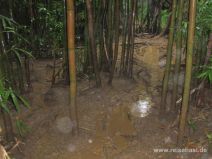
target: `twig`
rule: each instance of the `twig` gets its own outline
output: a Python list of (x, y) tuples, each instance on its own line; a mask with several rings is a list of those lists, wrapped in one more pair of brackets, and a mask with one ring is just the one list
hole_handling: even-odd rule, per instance
[(9, 153), (17, 147), (20, 152), (22, 152), (22, 151), (19, 146), (21, 144), (25, 144), (25, 143), (21, 141), (16, 138), (15, 139), (15, 144), (8, 150), (8, 154)]
[[(200, 83), (198, 87), (195, 88), (190, 91), (190, 96), (196, 92), (197, 91), (201, 89), (204, 82), (204, 81)], [(182, 101), (182, 97), (180, 98), (176, 101), (176, 104), (180, 104)]]

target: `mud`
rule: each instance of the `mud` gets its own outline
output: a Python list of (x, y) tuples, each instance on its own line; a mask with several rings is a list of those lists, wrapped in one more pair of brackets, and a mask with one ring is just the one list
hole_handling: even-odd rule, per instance
[(146, 38), (136, 40), (135, 54), (136, 65), (134, 69), (134, 80), (128, 80), (115, 78), (113, 82), (113, 86), (109, 88), (103, 74), (103, 87), (100, 89), (94, 88), (94, 81), (82, 80), (78, 82), (78, 92), (77, 103), (79, 111), (79, 126), (80, 130), (78, 136), (72, 136), (71, 132), (72, 128), (72, 122), (69, 118), (69, 87), (60, 83), (51, 88), (51, 70), (47, 70), (46, 65), (53, 63), (48, 60), (40, 60), (34, 62), (33, 81), (33, 91), (28, 95), (31, 102), (31, 109), (23, 111), (21, 117), (31, 128), (31, 131), (25, 136), (23, 140), (25, 144), (20, 146), (21, 152), (16, 149), (11, 154), (17, 159), (129, 159), (180, 158), (191, 159), (189, 158), (200, 159), (205, 154), (200, 154), (192, 153), (188, 154), (184, 153), (154, 153), (153, 149), (160, 148), (176, 148), (177, 127), (169, 127), (173, 120), (160, 122), (158, 116), (159, 109), (160, 91), (158, 88), (161, 84), (163, 75), (163, 68), (160, 61), (166, 51), (166, 39), (151, 39)]

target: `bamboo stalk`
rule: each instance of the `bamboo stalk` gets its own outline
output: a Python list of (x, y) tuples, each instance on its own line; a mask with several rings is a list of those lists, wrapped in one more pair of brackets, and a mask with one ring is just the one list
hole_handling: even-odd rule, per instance
[(190, 88), (192, 72), (192, 61), (194, 42), (195, 27), (196, 9), (196, 0), (190, 0), (189, 15), (189, 21), (188, 32), (187, 47), (187, 51), (186, 66), (186, 70), (184, 88), (183, 99), (182, 104), (182, 108), (180, 117), (180, 121), (178, 137), (178, 145), (182, 145), (185, 129), (187, 118), (189, 103), (190, 92)]
[(68, 43), (67, 41), (68, 46), (69, 64), (70, 85), (70, 117), (72, 121), (74, 124), (73, 135), (78, 134), (79, 128), (78, 115), (76, 99), (77, 90), (76, 73), (75, 53), (75, 15), (74, 4), (74, 0), (68, 0), (66, 1), (67, 5), (67, 31)]
[(163, 82), (162, 94), (161, 101), (160, 110), (160, 114), (163, 116), (166, 110), (166, 101), (168, 88), (168, 84), (170, 72), (171, 67), (172, 51), (173, 44), (174, 38), (174, 31), (175, 23), (176, 7), (176, 0), (173, 0), (172, 9), (171, 24), (169, 30), (170, 28), (168, 40), (167, 55), (166, 65), (165, 70)]
[(172, 101), (172, 107), (174, 111), (176, 107), (176, 102), (178, 91), (178, 85), (180, 68), (181, 61), (182, 47), (182, 28), (183, 12), (184, 4), (184, 0), (180, 0), (178, 7), (178, 11), (177, 20), (178, 20), (177, 25), (177, 33), (176, 37), (177, 35), (176, 42), (176, 59), (175, 63), (174, 74), (176, 78), (174, 78), (173, 88)]

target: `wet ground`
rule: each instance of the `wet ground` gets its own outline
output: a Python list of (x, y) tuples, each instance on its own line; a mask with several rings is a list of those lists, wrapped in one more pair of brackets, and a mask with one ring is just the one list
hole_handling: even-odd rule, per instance
[[(31, 127), (30, 131), (23, 139), (24, 144), (20, 145), (20, 152), (16, 149), (13, 153), (16, 159), (152, 159), (156, 158), (169, 159), (181, 158), (190, 159), (205, 159), (209, 158), (208, 153), (158, 153), (153, 150), (160, 148), (176, 148), (177, 125), (172, 125), (174, 120), (171, 116), (166, 120), (159, 120), (158, 111), (159, 113), (160, 88), (163, 75), (164, 57), (166, 50), (166, 39), (136, 39), (135, 56), (136, 66), (134, 72), (134, 80), (127, 80), (116, 77), (113, 82), (113, 86), (109, 88), (107, 81), (103, 80), (103, 86), (100, 90), (94, 87), (94, 82), (87, 79), (82, 80), (78, 82), (78, 92), (77, 103), (79, 111), (79, 126), (80, 128), (79, 135), (74, 137), (71, 134), (73, 124), (69, 117), (69, 87), (65, 85), (59, 79), (55, 85), (51, 88), (51, 76), (52, 70), (46, 66), (52, 64), (51, 60), (40, 60), (33, 62), (32, 79), (33, 90), (28, 94), (32, 109), (23, 111), (21, 118)], [(204, 143), (189, 141), (187, 146), (201, 147), (206, 145), (207, 140), (203, 139)], [(102, 79), (108, 79), (107, 74), (102, 74)], [(206, 119), (210, 121), (207, 117), (211, 114), (207, 114)]]

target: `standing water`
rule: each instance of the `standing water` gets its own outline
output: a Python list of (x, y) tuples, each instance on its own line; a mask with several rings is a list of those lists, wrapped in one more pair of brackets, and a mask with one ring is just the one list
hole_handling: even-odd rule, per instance
[(149, 115), (152, 105), (152, 102), (150, 97), (142, 95), (142, 96), (139, 97), (139, 100), (138, 100), (131, 106), (130, 111), (131, 115), (134, 115), (132, 116), (137, 117), (142, 118), (147, 116), (148, 115)]

